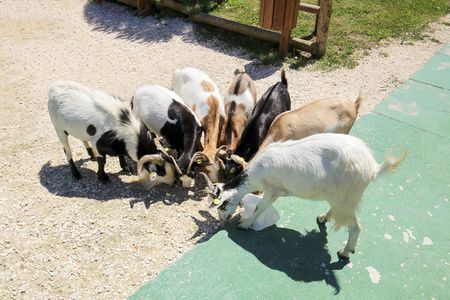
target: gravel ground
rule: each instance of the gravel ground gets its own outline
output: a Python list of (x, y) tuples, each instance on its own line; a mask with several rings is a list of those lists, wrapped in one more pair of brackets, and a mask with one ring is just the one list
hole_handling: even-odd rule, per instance
[[(0, 299), (20, 298), (35, 299), (121, 299), (127, 297), (198, 243), (207, 239), (219, 224), (215, 216), (201, 210), (205, 207), (195, 190), (164, 187), (147, 190), (127, 184), (132, 177), (121, 174), (117, 157), (108, 159), (106, 170), (110, 175), (111, 183), (105, 185), (96, 180), (97, 164), (90, 161), (80, 141), (71, 140), (76, 162), (84, 178), (78, 181), (72, 179), (70, 170), (49, 118), (47, 110), (47, 90), (50, 83), (57, 79), (73, 80), (127, 99), (143, 84), (160, 84), (170, 88), (174, 69), (189, 66), (200, 68), (212, 77), (223, 93), (231, 82), (234, 70), (241, 63), (245, 64), (248, 72), (254, 79), (259, 95), (278, 80), (280, 66), (260, 66), (239, 51), (224, 51), (217, 41), (201, 42), (196, 38), (194, 26), (181, 19), (136, 18), (126, 8), (112, 3), (94, 4), (84, 0), (46, 0), (24, 1), (0, 0), (0, 99), (1, 103), (0, 138)], [(337, 93), (355, 100), (360, 88), (369, 90), (369, 97), (360, 111), (361, 115), (368, 113), (416, 71), (444, 45), (450, 42), (449, 31), (441, 22), (432, 25), (431, 37), (439, 40), (441, 44), (429, 40), (408, 45), (392, 42), (370, 52), (354, 70), (343, 69), (332, 72), (314, 72), (307, 69), (286, 71), (294, 107), (309, 99)]]

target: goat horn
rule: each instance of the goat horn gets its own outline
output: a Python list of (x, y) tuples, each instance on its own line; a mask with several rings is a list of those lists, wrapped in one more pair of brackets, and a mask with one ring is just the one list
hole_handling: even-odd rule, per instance
[(169, 156), (167, 152), (160, 142), (163, 137), (156, 137), (155, 139), (154, 137), (154, 142), (156, 146), (160, 151), (168, 156)]
[(209, 157), (204, 153), (199, 151), (199, 152), (194, 153), (194, 155), (192, 157), (187, 170), (187, 173), (190, 173), (192, 166), (195, 160), (196, 161), (199, 157), (209, 163), (210, 161)]
[(213, 184), (209, 178), (204, 172), (200, 172), (200, 174), (202, 174), (204, 176), (207, 183), (208, 189), (212, 191), (215, 189)]
[(166, 154), (168, 153), (163, 153), (163, 158), (173, 165), (174, 165), (175, 168), (179, 175), (180, 174), (181, 176), (182, 172), (177, 163), (174, 157), (170, 155)]
[(212, 195), (215, 197), (216, 196), (214, 192), (207, 187), (208, 188), (206, 188), (200, 192)]
[(224, 145), (220, 147), (217, 151), (215, 155), (214, 160), (215, 162), (219, 160), (218, 159), (219, 155), (221, 155), (224, 151), (226, 155), (227, 153), (228, 152), (223, 150), (226, 149), (228, 150), (228, 146)]
[(139, 159), (138, 164), (137, 171), (138, 169), (138, 174), (140, 174), (144, 165), (144, 164), (148, 163), (153, 162), (161, 166), (164, 162), (164, 159), (159, 155), (153, 154), (151, 155), (146, 155), (142, 157)]

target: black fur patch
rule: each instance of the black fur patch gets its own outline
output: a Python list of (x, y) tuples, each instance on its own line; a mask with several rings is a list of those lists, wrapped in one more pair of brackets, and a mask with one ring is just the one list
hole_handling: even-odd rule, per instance
[(240, 86), (244, 73), (241, 73), (236, 83), (234, 91), (234, 95), (238, 95), (238, 94), (240, 87)]
[(109, 155), (110, 156), (124, 155), (128, 155), (125, 145), (124, 141), (120, 139), (118, 139), (116, 133), (113, 131), (106, 131), (97, 142), (97, 146), (98, 152), (101, 156)]
[(163, 126), (160, 131), (162, 136), (166, 139), (170, 146), (179, 152), (184, 150), (190, 148), (192, 141), (198, 136), (194, 136), (197, 132), (195, 127), (197, 123), (196, 124), (195, 116), (190, 112), (186, 106), (174, 100), (173, 100), (171, 104), (168, 109), (168, 116), (170, 120), (174, 120), (178, 121), (175, 124), (167, 122)]
[(65, 135), (68, 136), (69, 136), (69, 133), (66, 131), (64, 131)]
[(119, 118), (121, 123), (124, 124), (131, 124), (131, 120), (130, 111), (127, 109), (121, 109), (120, 113), (119, 114)]
[(226, 131), (227, 145), (231, 146), (232, 132), (232, 124), (231, 120), (234, 115), (235, 115), (236, 103), (235, 101), (232, 101), (228, 113), (228, 120), (226, 128)]
[(248, 176), (246, 172), (243, 172), (238, 175), (239, 176), (234, 177), (231, 181), (227, 183), (223, 186), (223, 190), (229, 190), (238, 188), (242, 183), (242, 182), (246, 181)]
[(87, 132), (90, 136), (94, 136), (96, 133), (96, 128), (95, 126), (91, 124), (91, 125), (88, 126), (86, 132), (87, 130)]
[(154, 154), (158, 153), (158, 151), (155, 144), (153, 140), (156, 136), (151, 132), (148, 129), (145, 125), (146, 124), (141, 124), (140, 131), (138, 139), (138, 151), (137, 156), (139, 159), (143, 156), (147, 154)]

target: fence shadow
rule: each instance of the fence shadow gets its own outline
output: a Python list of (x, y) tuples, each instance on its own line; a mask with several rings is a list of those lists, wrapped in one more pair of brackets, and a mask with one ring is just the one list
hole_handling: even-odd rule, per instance
[[(187, 18), (178, 17), (168, 18), (158, 18), (153, 16), (139, 17), (134, 16), (133, 9), (127, 6), (112, 2), (103, 1), (100, 5), (92, 2), (87, 2), (84, 8), (84, 17), (87, 23), (92, 26), (92, 30), (114, 35), (119, 39), (123, 39), (135, 42), (148, 43), (163, 43), (168, 42), (174, 37), (181, 37), (183, 42), (197, 45), (240, 58), (244, 59), (248, 59), (244, 52), (239, 50), (231, 51), (229, 46), (224, 44), (216, 39), (205, 39), (203, 27), (217, 30), (217, 28), (203, 24), (195, 24), (189, 23)], [(257, 61), (253, 61), (246, 66), (246, 72), (255, 80), (268, 77), (281, 69), (281, 63), (277, 66), (267, 66), (261, 67), (261, 62)]]
[(319, 230), (314, 229), (304, 234), (294, 230), (272, 226), (259, 232), (251, 231), (243, 231), (236, 228), (236, 221), (226, 225), (225, 229), (228, 233), (229, 238), (244, 249), (254, 255), (258, 260), (269, 268), (283, 272), (293, 280), (307, 283), (325, 281), (327, 285), (333, 287), (335, 295), (339, 293), (341, 289), (337, 278), (335, 272), (344, 268), (348, 261), (340, 260), (333, 262), (326, 246), (327, 242), (327, 237), (326, 226), (323, 225), (319, 226)]

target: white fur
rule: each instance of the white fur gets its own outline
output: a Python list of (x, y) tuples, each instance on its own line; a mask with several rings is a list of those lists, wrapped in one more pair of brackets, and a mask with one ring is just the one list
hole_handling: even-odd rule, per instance
[(246, 89), (246, 90), (243, 94), (239, 95), (231, 94), (227, 93), (224, 98), (224, 101), (225, 107), (227, 103), (234, 101), (236, 102), (236, 105), (242, 104), (246, 106), (245, 113), (248, 119), (251, 115), (256, 102), (256, 100), (249, 89)]
[(244, 172), (229, 184), (234, 188), (227, 189), (227, 185), (219, 185), (215, 191), (221, 191), (219, 196), (220, 204), (217, 205), (220, 219), (225, 220), (229, 219), (244, 196), (252, 191), (263, 191), (264, 195), (255, 212), (251, 217), (241, 222), (240, 227), (246, 229), (250, 228), (261, 213), (275, 201), (279, 196), (293, 196), (313, 200), (326, 200), (330, 205), (330, 211), (318, 217), (320, 223), (335, 218), (335, 230), (346, 225), (349, 229), (349, 240), (347, 246), (340, 250), (339, 254), (348, 257), (349, 253), (355, 251), (357, 241), (361, 228), (355, 216), (355, 212), (361, 200), (364, 191), (370, 182), (383, 174), (393, 172), (396, 167), (407, 155), (406, 151), (397, 159), (392, 157), (392, 151), (388, 151), (385, 162), (379, 166), (375, 160), (371, 151), (362, 141), (357, 138), (343, 134), (324, 133), (311, 136), (298, 141), (276, 142), (261, 150)]
[[(171, 121), (168, 115), (168, 110), (173, 101), (176, 101), (185, 105), (184, 101), (174, 92), (164, 87), (156, 85), (147, 85), (138, 89), (133, 97), (133, 113), (144, 122), (149, 129), (159, 135), (161, 135), (160, 131), (166, 122)], [(199, 126), (201, 126), (200, 121), (190, 107), (186, 106), (187, 109), (192, 112), (192, 114), (195, 118)]]
[[(210, 113), (210, 107), (207, 105), (206, 100), (210, 95), (214, 95), (220, 102), (218, 111), (220, 115), (225, 116), (223, 101), (218, 88), (209, 76), (200, 70), (191, 67), (187, 67), (180, 70), (176, 70), (173, 82), (173, 89), (190, 108), (192, 108), (200, 120)], [(206, 81), (211, 83), (215, 89), (213, 93), (204, 91), (204, 90), (201, 84), (202, 81)]]
[[(133, 160), (138, 161), (137, 152), (139, 129), (139, 121), (131, 116), (131, 125), (120, 125), (119, 118), (120, 111), (129, 109), (127, 104), (118, 98), (71, 81), (58, 81), (50, 85), (48, 106), (50, 117), (60, 140), (66, 150), (66, 156), (69, 161), (72, 157), (70, 147), (64, 131), (68, 132), (72, 136), (85, 142), (90, 142), (94, 151), (97, 155), (96, 143), (102, 134), (110, 130), (114, 130), (120, 138), (124, 140), (127, 148), (127, 152)], [(93, 137), (87, 133), (86, 129), (90, 124), (96, 127), (96, 133)]]

